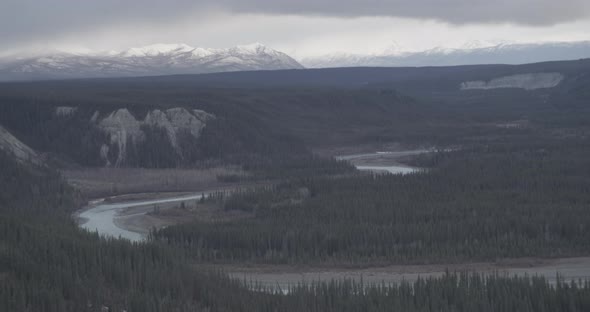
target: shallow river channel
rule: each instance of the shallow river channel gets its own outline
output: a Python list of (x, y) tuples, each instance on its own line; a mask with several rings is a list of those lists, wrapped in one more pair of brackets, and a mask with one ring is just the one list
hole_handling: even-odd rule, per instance
[[(482, 263), (443, 265), (398, 265), (360, 269), (328, 268), (307, 268), (284, 266), (265, 266), (257, 267), (233, 265), (218, 267), (229, 273), (232, 277), (271, 288), (284, 290), (299, 283), (348, 279), (362, 281), (367, 284), (396, 283), (403, 281), (413, 281), (420, 277), (434, 277), (443, 275), (447, 271), (467, 271), (491, 274), (497, 273), (511, 275), (540, 275), (545, 277), (551, 282), (555, 282), (558, 274), (563, 280), (590, 279), (590, 257), (580, 258), (546, 259), (516, 259), (510, 263)], [(187, 201), (200, 199), (210, 192), (201, 192), (193, 194), (148, 200), (130, 201), (115, 203), (109, 203), (102, 200), (91, 202), (88, 206), (77, 213), (80, 226), (92, 232), (98, 232), (101, 236), (120, 238), (138, 242), (146, 240), (146, 234), (132, 231), (118, 226), (127, 218), (139, 217), (153, 211), (154, 205)], [(395, 161), (401, 157), (429, 152), (429, 150), (415, 150), (417, 151), (387, 152), (341, 156), (336, 159), (346, 160), (352, 163), (360, 170), (368, 170), (380, 173), (407, 174), (421, 171), (421, 169), (402, 165)]]
[[(201, 199), (206, 193), (197, 193), (197, 194), (150, 200), (138, 201), (133, 201), (118, 203), (107, 203), (102, 200), (92, 202), (90, 205), (79, 212), (78, 216), (80, 220), (80, 226), (92, 232), (97, 232), (102, 236), (127, 239), (133, 241), (141, 241), (146, 239), (145, 234), (131, 231), (117, 226), (116, 220), (120, 219), (136, 217), (139, 215), (144, 215), (153, 210), (153, 205), (168, 203), (182, 202), (183, 201)], [(131, 208), (137, 208), (131, 213), (124, 213)]]

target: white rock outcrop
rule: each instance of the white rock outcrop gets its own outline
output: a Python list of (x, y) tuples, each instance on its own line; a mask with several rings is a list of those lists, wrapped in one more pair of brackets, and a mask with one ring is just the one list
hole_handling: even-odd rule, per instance
[(92, 123), (96, 123), (100, 115), (101, 114), (97, 111), (95, 111), (95, 112), (92, 116), (90, 120)]
[(21, 163), (32, 163), (40, 166), (43, 162), (37, 153), (31, 148), (22, 142), (10, 133), (10, 132), (0, 125), (0, 150), (12, 155)]
[(57, 117), (68, 117), (73, 115), (77, 112), (78, 108), (76, 107), (61, 106), (55, 108), (55, 112), (54, 112)]
[(495, 78), (489, 81), (469, 81), (461, 83), (460, 88), (462, 90), (484, 89), (483, 90), (502, 88), (518, 88), (527, 90), (531, 90), (556, 87), (565, 77), (560, 73), (529, 73), (527, 74), (520, 74)]
[(100, 149), (100, 156), (105, 162), (105, 166), (110, 167), (111, 165), (111, 163), (108, 157), (108, 156), (110, 149), (108, 145), (107, 144), (103, 144)]
[[(136, 144), (142, 142), (145, 138), (145, 134), (141, 128), (143, 126), (157, 127), (165, 130), (171, 145), (179, 155), (182, 152), (179, 146), (178, 137), (179, 133), (184, 132), (189, 133), (195, 138), (199, 137), (208, 120), (216, 117), (201, 110), (194, 110), (191, 112), (184, 108), (173, 108), (162, 111), (157, 109), (148, 112), (143, 120), (139, 120), (129, 112), (129, 110), (123, 108), (115, 111), (105, 118), (98, 122), (98, 127), (103, 131), (109, 135), (110, 141), (108, 145), (106, 144), (101, 147), (100, 154), (106, 166), (112, 165), (108, 158), (109, 151), (112, 146), (116, 146), (118, 150), (117, 158), (114, 166), (120, 166), (126, 160), (126, 152), (129, 144)], [(97, 114), (92, 119), (94, 120), (98, 119)]]
[[(120, 166), (124, 161), (126, 157), (127, 146), (128, 142), (138, 142), (142, 140), (144, 133), (140, 130), (141, 124), (127, 109), (120, 109), (113, 112), (107, 117), (100, 121), (99, 127), (110, 136), (110, 146), (114, 145), (118, 147), (118, 155), (114, 166)], [(101, 149), (101, 156), (104, 155), (104, 145)], [(109, 160), (108, 159), (104, 159), (109, 166)]]
[(209, 121), (207, 120), (215, 119), (215, 116), (204, 111), (203, 110), (193, 109), (193, 114), (200, 120), (204, 122)]

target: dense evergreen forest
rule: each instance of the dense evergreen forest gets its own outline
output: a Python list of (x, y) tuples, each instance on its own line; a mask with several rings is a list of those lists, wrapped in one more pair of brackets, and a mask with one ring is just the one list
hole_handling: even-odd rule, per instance
[(79, 230), (69, 216), (76, 203), (75, 192), (63, 182), (57, 174), (49, 169), (19, 164), (4, 153), (0, 153), (0, 187), (3, 191), (0, 202), (0, 311), (73, 311), (120, 311), (141, 312), (164, 311), (417, 311), (583, 311), (590, 308), (590, 285), (586, 283), (560, 283), (552, 287), (542, 278), (527, 278), (448, 274), (440, 278), (419, 280), (412, 284), (370, 286), (348, 281), (296, 286), (285, 293), (260, 289), (253, 291), (239, 281), (232, 281), (221, 273), (199, 270), (182, 251), (153, 243), (132, 244), (124, 240), (106, 239)]
[(154, 234), (155, 239), (177, 246), (189, 248), (197, 258), (208, 261), (241, 261), (295, 263), (307, 262), (344, 263), (372, 263), (376, 262), (419, 263), (471, 261), (530, 256), (557, 257), (587, 255), (590, 251), (590, 239), (588, 206), (590, 202), (590, 145), (588, 139), (543, 139), (539, 141), (499, 142), (467, 148), (462, 150), (424, 155), (413, 162), (428, 169), (426, 173), (407, 175), (353, 175), (335, 178), (302, 178), (263, 190), (248, 191), (217, 201), (226, 208), (253, 212), (254, 218), (221, 224), (197, 223), (166, 228)]
[[(168, 138), (165, 128), (142, 126), (141, 129), (145, 134), (144, 140), (135, 144), (126, 144), (126, 160), (124, 166), (150, 168), (198, 167), (213, 164), (235, 163), (254, 164), (264, 160), (271, 162), (278, 159), (291, 158), (312, 158), (302, 143), (290, 136), (274, 132), (259, 121), (250, 113), (236, 114), (240, 117), (220, 117), (210, 121), (198, 140), (188, 134), (179, 132), (178, 141), (183, 154), (178, 155)], [(72, 163), (87, 166), (104, 166), (100, 151), (103, 143), (108, 142), (108, 136), (91, 120), (96, 111), (104, 117), (116, 110), (127, 106), (112, 105), (108, 99), (85, 105), (75, 105), (76, 114), (56, 116), (56, 109), (71, 102), (66, 100), (36, 99), (28, 97), (13, 99), (2, 99), (0, 107), (0, 123), (7, 128), (28, 145), (39, 151), (48, 152), (61, 164)], [(162, 105), (157, 106), (147, 104), (143, 106), (132, 105), (128, 108), (135, 118), (143, 120), (148, 111), (158, 108), (162, 110)], [(115, 159), (119, 148), (115, 146), (109, 152), (108, 158)]]
[[(499, 90), (487, 95), (479, 92), (445, 94), (443, 98), (420, 98), (407, 96), (390, 87), (379, 87), (355, 89), (320, 88), (240, 89), (192, 88), (184, 84), (163, 86), (139, 81), (131, 85), (92, 80), (88, 81), (50, 82), (0, 85), (0, 123), (25, 143), (39, 151), (48, 153), (64, 164), (74, 163), (85, 166), (104, 166), (100, 153), (102, 143), (108, 142), (107, 135), (91, 121), (97, 111), (100, 119), (121, 108), (128, 109), (136, 119), (143, 120), (150, 110), (172, 108), (201, 109), (217, 117), (209, 121), (197, 141), (185, 135), (178, 136), (182, 152), (179, 156), (167, 140), (163, 129), (143, 127), (146, 135), (141, 144), (127, 144), (127, 159), (123, 166), (152, 168), (208, 166), (215, 164), (253, 164), (259, 166), (261, 162), (275, 163), (290, 158), (310, 158), (310, 149), (344, 145), (375, 144), (390, 142), (445, 146), (496, 134), (499, 130), (495, 123), (525, 119), (532, 122), (544, 122), (551, 116), (558, 118), (568, 111), (568, 107), (558, 107), (544, 99), (548, 97), (547, 91), (527, 92), (516, 90)], [(57, 117), (55, 112), (58, 107), (70, 107), (76, 109), (75, 114)], [(117, 154), (117, 149), (111, 149), (110, 154)]]
[[(588, 132), (590, 124), (586, 116), (589, 112), (586, 100), (590, 84), (589, 75), (577, 66), (586, 61), (530, 65), (531, 69), (567, 72), (570, 76), (557, 88), (528, 91), (517, 89), (459, 91), (460, 79), (473, 79), (478, 72), (473, 68), (421, 69), (409, 76), (395, 70), (395, 82), (384, 81), (356, 87), (299, 85), (295, 84), (272, 88), (257, 87), (247, 88), (208, 87), (198, 83), (190, 76), (0, 84), (0, 124), (29, 146), (48, 155), (60, 166), (75, 165), (98, 167), (106, 165), (100, 153), (102, 145), (110, 139), (92, 120), (98, 112), (98, 121), (119, 109), (126, 109), (138, 120), (143, 120), (150, 111), (173, 108), (200, 109), (217, 117), (208, 121), (199, 138), (195, 140), (185, 133), (179, 133), (178, 140), (181, 152), (175, 151), (162, 128), (142, 126), (146, 138), (139, 143), (125, 145), (127, 158), (120, 166), (152, 168), (195, 167), (235, 164), (253, 167), (273, 167), (290, 159), (296, 162), (309, 161), (308, 166), (325, 166), (314, 161), (310, 149), (397, 142), (405, 145), (444, 146), (468, 144), (499, 135), (523, 135), (544, 128), (568, 128), (578, 132)], [(56, 108), (67, 107), (75, 109), (75, 114), (56, 116)], [(506, 74), (518, 68), (490, 69), (490, 74)], [(499, 128), (516, 121), (523, 123), (525, 128)], [(118, 151), (113, 145), (108, 155), (112, 163)], [(461, 76), (444, 76), (455, 71)]]
[[(394, 81), (373, 81), (368, 85), (322, 87), (288, 85), (273, 89), (205, 87), (190, 77), (169, 77), (0, 84), (0, 124), (48, 160), (44, 166), (20, 163), (0, 150), (0, 311), (102, 311), (227, 311), (590, 311), (590, 283), (583, 281), (551, 285), (543, 278), (449, 273), (444, 276), (395, 285), (369, 285), (348, 281), (304, 285), (282, 290), (271, 290), (229, 279), (224, 273), (202, 269), (201, 265), (214, 263), (356, 265), (469, 262), (514, 257), (561, 257), (590, 255), (590, 123), (588, 101), (590, 78), (574, 61), (563, 68), (568, 77), (557, 89), (535, 90), (457, 91), (458, 79), (488, 79), (497, 74), (511, 74), (513, 69), (498, 67), (481, 78), (469, 67), (460, 68), (462, 75), (447, 81), (441, 72), (422, 69), (408, 81), (400, 71)], [(138, 243), (106, 238), (80, 230), (71, 216), (84, 199), (52, 167), (102, 167), (101, 146), (110, 138), (91, 121), (97, 110), (101, 118), (122, 107), (142, 121), (151, 109), (177, 108), (200, 109), (214, 115), (196, 141), (186, 133), (179, 133), (180, 152), (175, 151), (163, 128), (141, 125), (146, 138), (139, 144), (126, 146), (127, 160), (120, 166), (150, 168), (196, 168), (238, 165), (247, 175), (219, 176), (230, 181), (245, 179), (265, 180), (266, 187), (210, 197), (208, 202), (228, 210), (246, 211), (247, 218), (216, 222), (191, 222), (154, 231), (148, 242)], [(454, 148), (405, 160), (413, 166), (425, 168), (423, 172), (406, 176), (359, 173), (350, 164), (316, 155), (311, 150), (346, 145), (391, 143)], [(56, 116), (57, 107), (75, 107), (76, 114)], [(564, 64), (539, 64), (541, 69), (558, 71)], [(109, 159), (115, 159), (118, 149), (109, 150)]]

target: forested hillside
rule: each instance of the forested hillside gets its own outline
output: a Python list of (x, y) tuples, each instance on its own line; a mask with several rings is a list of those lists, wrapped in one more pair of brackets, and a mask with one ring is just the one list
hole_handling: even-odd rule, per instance
[[(376, 68), (309, 70), (298, 72), (245, 73), (96, 80), (61, 81), (26, 83), (6, 83), (0, 85), (0, 123), (22, 141), (38, 151), (48, 153), (62, 164), (73, 162), (85, 166), (142, 167), (155, 168), (210, 166), (214, 164), (248, 164), (310, 157), (310, 150), (393, 142), (417, 146), (445, 146), (468, 143), (483, 137), (497, 135), (499, 126), (517, 121), (530, 128), (558, 121), (583, 123), (575, 126), (589, 127), (582, 117), (571, 114), (572, 110), (588, 113), (587, 98), (590, 81), (587, 71), (588, 60), (507, 66), (503, 65), (428, 68)], [(507, 83), (504, 87), (489, 89), (461, 89), (465, 83), (484, 83), (495, 80)], [(249, 88), (232, 83), (245, 77), (256, 78)], [(280, 87), (270, 88), (273, 77), (282, 82)], [(357, 81), (352, 84), (338, 81), (337, 77)], [(543, 86), (545, 76), (553, 79), (548, 86)], [(334, 84), (325, 84), (329, 77), (335, 78)]]
[(435, 153), (413, 161), (426, 168), (426, 172), (407, 176), (393, 175), (365, 175), (336, 178), (313, 178), (301, 179), (268, 189), (241, 193), (219, 202), (225, 209), (251, 211), (256, 217), (224, 224), (195, 223), (166, 228), (155, 233), (155, 239), (177, 246), (189, 248), (197, 258), (207, 261), (243, 261), (293, 263), (309, 262), (342, 263), (420, 263), (473, 261), (535, 256), (554, 257), (586, 255), (590, 252), (587, 209), (590, 202), (590, 163), (587, 156), (590, 152), (588, 139), (545, 139), (540, 142), (507, 142), (476, 146), (459, 151)]
[[(231, 289), (231, 283), (221, 277), (194, 273), (172, 252), (152, 245), (134, 246), (128, 242), (115, 240), (106, 240), (80, 230), (68, 215), (76, 208), (73, 190), (62, 181), (57, 174), (49, 169), (23, 166), (4, 154), (0, 152), (0, 188), (0, 247), (0, 311), (101, 311), (102, 306), (109, 307), (115, 311), (156, 311), (167, 310), (198, 311), (207, 301), (205, 293), (214, 288), (216, 283), (223, 289)], [(182, 289), (187, 292), (171, 292), (170, 289)]]
[(457, 91), (460, 83), (469, 80), (485, 80), (496, 77), (527, 73), (552, 72), (560, 72), (569, 76), (587, 72), (590, 65), (590, 59), (579, 59), (581, 60), (543, 62), (518, 65), (495, 64), (481, 65), (446, 66), (400, 67), (366, 67), (330, 68), (299, 70), (257, 71), (230, 73), (215, 73), (199, 75), (184, 75), (153, 77), (111, 79), (112, 83), (132, 85), (137, 82), (158, 84), (168, 86), (229, 87), (246, 88), (260, 88), (264, 86), (272, 88), (291, 87), (327, 87), (358, 88), (370, 86), (394, 86), (408, 90), (422, 90), (422, 94), (434, 91)]
[[(310, 146), (365, 141), (371, 134), (390, 126), (395, 119), (399, 128), (420, 118), (426, 107), (392, 91), (366, 90), (193, 90), (189, 88), (166, 90), (147, 84), (127, 91), (123, 86), (103, 86), (97, 82), (71, 82), (80, 85), (73, 90), (67, 84), (54, 82), (29, 85), (16, 85), (12, 90), (0, 90), (0, 123), (22, 141), (38, 151), (47, 153), (61, 163), (74, 163), (85, 166), (110, 166), (155, 168), (208, 166), (218, 164), (258, 165), (262, 162), (272, 163), (289, 159), (300, 161), (311, 157)], [(209, 117), (201, 121), (203, 126), (194, 133), (167, 127), (165, 123), (153, 125), (154, 115), (182, 110), (186, 114), (177, 118), (195, 118), (187, 112), (198, 111)]]
[(122, 311), (139, 312), (162, 311), (390, 311), (471, 311), (475, 309), (482, 311), (582, 311), (589, 308), (590, 288), (588, 284), (559, 284), (554, 288), (541, 278), (509, 278), (498, 276), (458, 275), (450, 274), (438, 279), (419, 280), (414, 284), (371, 286), (350, 282), (338, 282), (295, 287), (285, 294), (260, 291), (250, 291), (239, 282), (231, 281), (221, 273), (203, 271), (192, 265), (182, 251), (151, 243), (133, 244), (123, 240), (105, 239), (79, 230), (67, 214), (75, 207), (74, 191), (62, 182), (58, 175), (48, 169), (20, 165), (4, 153), (0, 153), (0, 189), (8, 191), (0, 193), (0, 311), (27, 311), (54, 312), (75, 311)]
[[(460, 263), (522, 257), (547, 258), (589, 255), (590, 155), (590, 112), (587, 99), (590, 80), (584, 71), (587, 61), (528, 65), (521, 67), (495, 66), (430, 69), (350, 69), (360, 76), (344, 77), (327, 87), (325, 80), (349, 70), (330, 70), (304, 84), (297, 84), (310, 73), (299, 73), (280, 88), (245, 88), (241, 81), (254, 74), (241, 72), (229, 80), (241, 82), (224, 88), (225, 76), (190, 76), (0, 84), (0, 125), (37, 152), (45, 164), (33, 164), (0, 151), (0, 311), (102, 311), (203, 311), (584, 311), (590, 309), (590, 285), (586, 282), (551, 285), (543, 278), (453, 274), (396, 285), (367, 285), (350, 281), (311, 284), (280, 290), (261, 289), (229, 279), (224, 273), (204, 270), (216, 264), (354, 266), (430, 263)], [(153, 232), (148, 242), (138, 243), (106, 238), (80, 230), (71, 213), (83, 206), (81, 196), (53, 168), (105, 167), (176, 168), (234, 167), (238, 169), (216, 179), (237, 182), (265, 181), (260, 188), (247, 187), (227, 195), (217, 194), (202, 203), (213, 210), (239, 211), (240, 218), (215, 221), (195, 218)], [(361, 173), (350, 164), (329, 157), (331, 149), (370, 146), (375, 149), (388, 145), (418, 147), (440, 147), (440, 151), (399, 161), (425, 170), (405, 176)], [(566, 77), (556, 87), (536, 89), (519, 88), (459, 90), (459, 82), (469, 80), (489, 82), (501, 75), (517, 75), (523, 71), (558, 71)], [(262, 82), (283, 73), (264, 73)], [(366, 76), (377, 79), (360, 83)]]

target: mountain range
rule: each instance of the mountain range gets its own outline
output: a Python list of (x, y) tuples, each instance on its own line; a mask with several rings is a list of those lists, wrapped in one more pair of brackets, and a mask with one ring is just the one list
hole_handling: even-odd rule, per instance
[(197, 74), (223, 72), (293, 69), (314, 68), (361, 67), (449, 66), (475, 64), (520, 64), (559, 60), (574, 60), (590, 57), (590, 41), (579, 42), (555, 43), (515, 44), (506, 43), (483, 46), (477, 42), (456, 49), (436, 48), (418, 52), (405, 52), (395, 48), (380, 53), (363, 55), (357, 54), (339, 53), (297, 60), (286, 54), (257, 43), (224, 49), (195, 48), (185, 44), (157, 44), (120, 51), (81, 53), (71, 53), (60, 51), (49, 51), (28, 55), (7, 56), (0, 58), (0, 81), (87, 78), (148, 76), (182, 74)]
[(286, 54), (269, 48), (258, 43), (225, 49), (215, 49), (197, 48), (184, 44), (156, 44), (137, 48), (133, 48), (120, 52), (113, 51), (107, 52), (77, 54), (58, 51), (53, 51), (27, 56), (5, 57), (0, 60), (0, 80), (28, 80), (82, 78), (117, 77), (145, 76), (179, 74), (193, 74), (217, 72), (289, 69), (300, 69), (304, 67)]
[(302, 59), (301, 63), (307, 67), (312, 68), (353, 67), (394, 67), (417, 66), (444, 66), (486, 64), (521, 64), (561, 60), (574, 60), (590, 57), (590, 41), (579, 41), (577, 42), (558, 42), (523, 44), (505, 43), (483, 46), (477, 42), (471, 42), (461, 48), (452, 49), (439, 47), (420, 52), (404, 52), (397, 49), (392, 49), (379, 53), (367, 55), (357, 54), (338, 53), (315, 57)]

